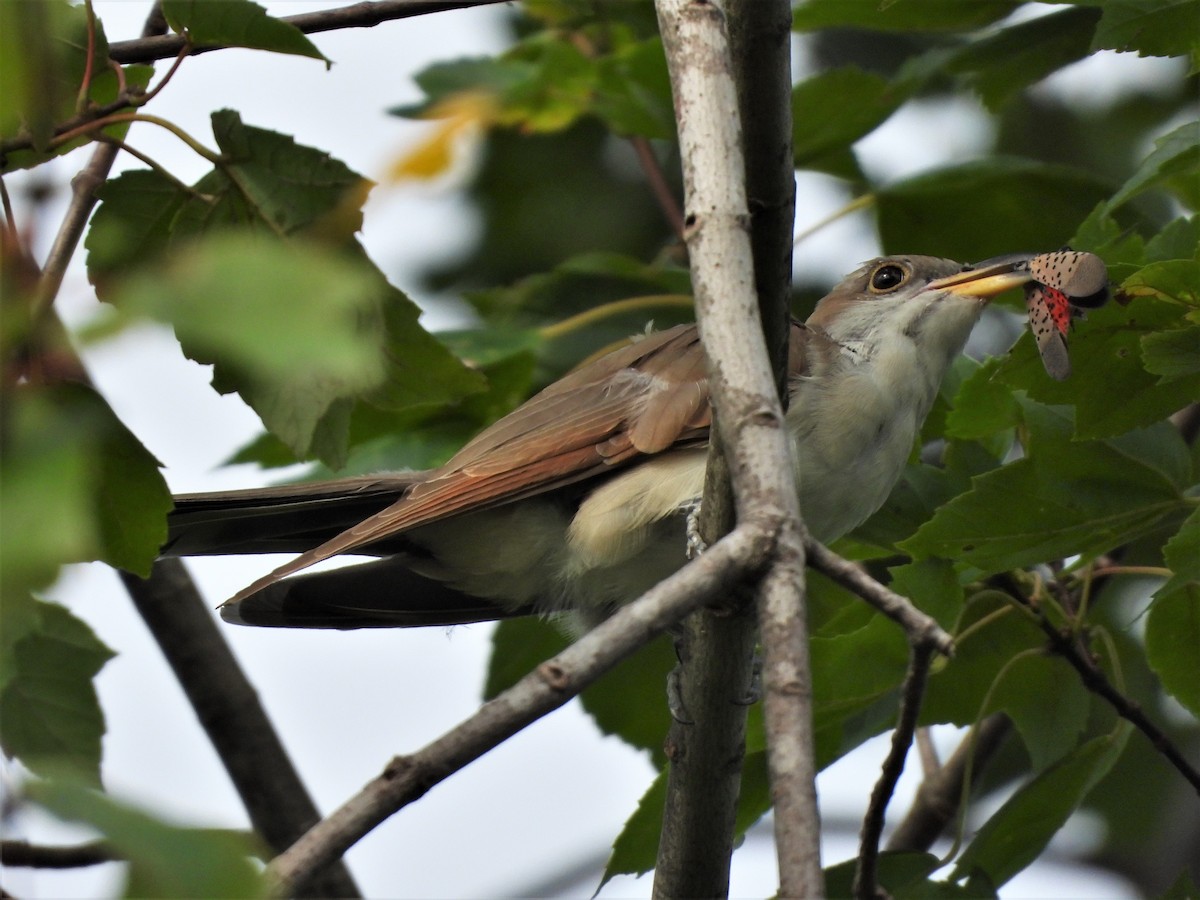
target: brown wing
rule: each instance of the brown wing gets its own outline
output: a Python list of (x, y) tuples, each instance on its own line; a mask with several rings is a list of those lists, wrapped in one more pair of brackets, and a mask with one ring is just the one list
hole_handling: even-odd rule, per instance
[(228, 602), (234, 603), (293, 573), (335, 555), (349, 552), (393, 535), (470, 510), (483, 509), (549, 491), (628, 463), (639, 455), (657, 453), (673, 446), (702, 444), (706, 440), (711, 417), (703, 351), (694, 325), (688, 325), (653, 334), (600, 358), (556, 382), (481, 433), (441, 468), (432, 471), (400, 500), (251, 584)]

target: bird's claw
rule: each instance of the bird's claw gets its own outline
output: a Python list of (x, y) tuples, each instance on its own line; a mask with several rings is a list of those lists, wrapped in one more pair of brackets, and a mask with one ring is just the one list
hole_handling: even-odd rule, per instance
[(686, 555), (689, 560), (697, 558), (707, 550), (708, 544), (701, 535), (699, 519), (701, 507), (701, 498), (693, 498), (683, 506), (686, 513)]

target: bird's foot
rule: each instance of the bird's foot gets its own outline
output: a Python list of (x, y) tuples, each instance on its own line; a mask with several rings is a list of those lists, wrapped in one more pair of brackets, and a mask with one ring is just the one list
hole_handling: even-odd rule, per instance
[(701, 535), (699, 521), (701, 506), (701, 498), (696, 497), (688, 501), (683, 507), (686, 513), (686, 555), (688, 559), (695, 559), (707, 550), (708, 544)]

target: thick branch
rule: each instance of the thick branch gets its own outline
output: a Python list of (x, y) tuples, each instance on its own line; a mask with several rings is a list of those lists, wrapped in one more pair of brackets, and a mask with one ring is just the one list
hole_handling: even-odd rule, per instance
[(764, 655), (764, 711), (767, 725), (782, 896), (816, 896), (822, 892), (815, 793), (811, 711), (811, 689), (803, 592), (804, 554), (796, 488), (775, 377), (768, 362), (754, 285), (740, 122), (723, 15), (713, 3), (702, 0), (657, 0), (656, 4), (672, 81), (684, 172), (687, 239), (701, 335), (710, 361), (710, 381), (721, 436), (729, 458), (739, 522), (765, 521), (777, 534), (776, 555), (759, 585), (758, 604)]
[[(751, 692), (756, 621), (744, 612), (744, 598), (731, 598), (732, 616), (701, 610), (684, 621), (681, 637), (680, 695), (691, 722), (674, 722), (666, 745), (671, 762), (655, 878), (657, 896), (727, 896), (743, 756), (747, 701)], [(794, 178), (790, 150), (790, 7), (787, 0), (732, 0), (727, 5), (733, 65), (744, 126), (745, 179), (752, 212), (751, 233), (756, 293), (781, 396), (786, 372)], [(709, 544), (733, 527), (734, 515), (729, 472), (720, 435), (715, 432), (710, 447), (700, 533)]]
[[(389, 21), (438, 12), (497, 3), (506, 0), (374, 0), (374, 2), (360, 2), (346, 6), (281, 18), (305, 34), (358, 27), (371, 27)], [(145, 63), (177, 56), (187, 43), (181, 35), (165, 35), (110, 43), (109, 58), (122, 64)], [(194, 46), (191, 51), (192, 55), (224, 48), (216, 46)]]
[(476, 713), (418, 752), (392, 761), (382, 774), (273, 861), (267, 868), (281, 893), (289, 893), (293, 885), (338, 856), (386, 818), (527, 725), (566, 702), (629, 655), (692, 610), (719, 597), (760, 570), (772, 551), (772, 534), (767, 529), (743, 528), (730, 534), (691, 565), (685, 567), (633, 603), (625, 607), (509, 689), (483, 705)]
[[(219, 631), (206, 605), (180, 560), (157, 561), (147, 581), (124, 572), (120, 575), (135, 605), (174, 672), (240, 796), (256, 831), (273, 850), (281, 853), (321, 817), (251, 686)], [(359, 896), (354, 882), (342, 863), (336, 862), (302, 888), (308, 896)]]

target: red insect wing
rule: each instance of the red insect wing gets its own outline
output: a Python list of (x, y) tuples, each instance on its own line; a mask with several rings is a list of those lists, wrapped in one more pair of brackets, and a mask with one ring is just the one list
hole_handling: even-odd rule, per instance
[(1069, 329), (1072, 315), (1068, 298), (1066, 294), (1049, 286), (1042, 286), (1042, 292), (1044, 296), (1044, 302), (1055, 326), (1061, 334), (1066, 334)]
[(1025, 289), (1027, 310), (1030, 324), (1044, 367), (1049, 375), (1059, 381), (1066, 379), (1070, 373), (1070, 362), (1065, 337), (1065, 328), (1060, 328), (1055, 310), (1057, 306), (1066, 311), (1067, 323), (1071, 317), (1065, 295), (1037, 283), (1029, 283)]

